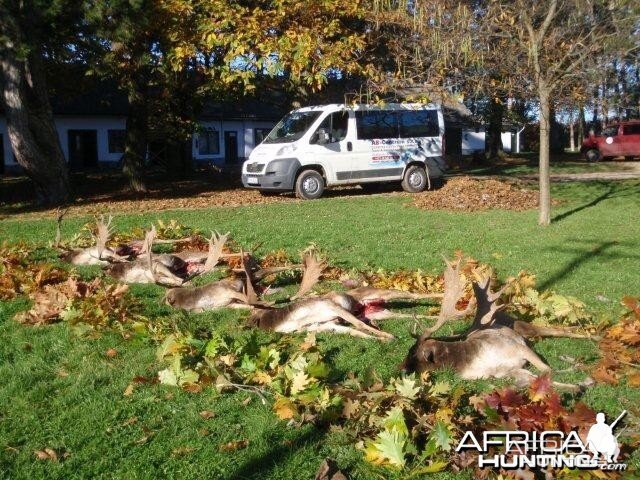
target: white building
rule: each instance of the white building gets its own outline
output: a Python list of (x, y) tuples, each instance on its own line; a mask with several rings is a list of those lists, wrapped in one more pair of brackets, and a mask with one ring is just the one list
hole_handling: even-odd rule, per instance
[[(200, 127), (192, 138), (192, 156), (195, 161), (205, 162), (222, 167), (227, 167), (241, 164), (249, 155), (252, 150), (274, 126), (284, 113), (281, 109), (257, 103), (251, 104), (246, 102), (242, 105), (234, 104), (212, 104), (206, 107), (199, 121)], [(99, 165), (116, 165), (120, 160), (124, 151), (126, 116), (126, 105), (85, 105), (67, 105), (60, 107), (54, 106), (54, 121), (60, 140), (62, 151), (72, 170), (76, 170), (95, 167)], [(6, 118), (0, 114), (0, 172), (19, 171), (20, 167), (16, 162), (7, 133)]]
[[(462, 134), (462, 155), (471, 155), (477, 152), (485, 152), (485, 144), (486, 132), (484, 127), (480, 127), (475, 129), (463, 129)], [(516, 127), (508, 131), (503, 131), (501, 135), (503, 150), (510, 153), (520, 153), (522, 150), (522, 133), (525, 127)]]

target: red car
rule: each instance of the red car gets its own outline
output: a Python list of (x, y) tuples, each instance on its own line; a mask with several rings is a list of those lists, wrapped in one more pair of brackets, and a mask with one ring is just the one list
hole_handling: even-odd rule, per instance
[(629, 159), (633, 157), (640, 156), (640, 120), (634, 120), (630, 121), (624, 121), (610, 125), (604, 128), (599, 136), (591, 135), (585, 139), (580, 150), (588, 161), (598, 161), (604, 159), (623, 156)]

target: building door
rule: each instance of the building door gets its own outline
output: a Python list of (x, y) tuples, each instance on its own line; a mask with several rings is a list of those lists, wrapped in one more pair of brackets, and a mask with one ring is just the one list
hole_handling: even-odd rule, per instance
[(238, 140), (236, 131), (224, 131), (225, 153), (225, 162), (228, 164), (234, 164), (238, 162)]
[(85, 168), (97, 166), (98, 159), (97, 144), (97, 130), (68, 130), (69, 165), (72, 170), (79, 170)]
[(0, 174), (3, 174), (5, 170), (4, 148), (3, 136), (4, 135), (0, 134)]

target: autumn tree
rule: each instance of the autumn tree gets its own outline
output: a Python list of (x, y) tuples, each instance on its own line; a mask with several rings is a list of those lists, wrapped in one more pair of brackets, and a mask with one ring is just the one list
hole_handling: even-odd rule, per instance
[(8, 136), (17, 161), (33, 182), (38, 203), (44, 204), (61, 204), (68, 201), (70, 193), (67, 167), (53, 119), (49, 98), (44, 60), (51, 61), (64, 50), (69, 48), (78, 27), (79, 2), (63, 0), (50, 1), (32, 0), (3, 0), (0, 4), (0, 58), (2, 101), (7, 121)]
[(150, 129), (161, 129), (164, 138), (178, 137), (184, 140), (194, 131), (200, 102), (205, 98), (233, 98), (252, 92), (266, 77), (277, 79), (281, 88), (301, 87), (311, 89), (320, 89), (333, 70), (346, 75), (362, 66), (356, 62), (358, 52), (362, 47), (362, 38), (352, 27), (361, 14), (362, 8), (358, 1), (346, 5), (336, 0), (317, 0), (306, 2), (283, 0), (277, 2), (168, 0), (131, 2), (127, 0), (97, 0), (91, 3), (86, 16), (104, 42), (106, 52), (96, 63), (96, 71), (118, 81), (129, 98), (130, 113), (128, 117), (123, 168), (133, 190), (142, 192), (146, 190), (142, 172)]
[(551, 115), (555, 99), (569, 91), (592, 68), (601, 68), (615, 58), (626, 54), (637, 45), (638, 3), (632, 0), (541, 0), (537, 2), (522, 0), (507, 1), (489, 1), (485, 15), (487, 31), (487, 37), (494, 40), (494, 53), (508, 65), (512, 73), (505, 78), (510, 87), (539, 101), (540, 144), (539, 163), (539, 182), (540, 192), (539, 225), (550, 224), (550, 191), (549, 162)]

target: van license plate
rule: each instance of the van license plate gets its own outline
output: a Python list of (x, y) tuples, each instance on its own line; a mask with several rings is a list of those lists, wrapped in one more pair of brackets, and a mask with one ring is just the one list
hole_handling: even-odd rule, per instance
[(251, 177), (247, 177), (247, 183), (250, 184), (258, 184), (258, 179), (257, 177), (249, 176)]

